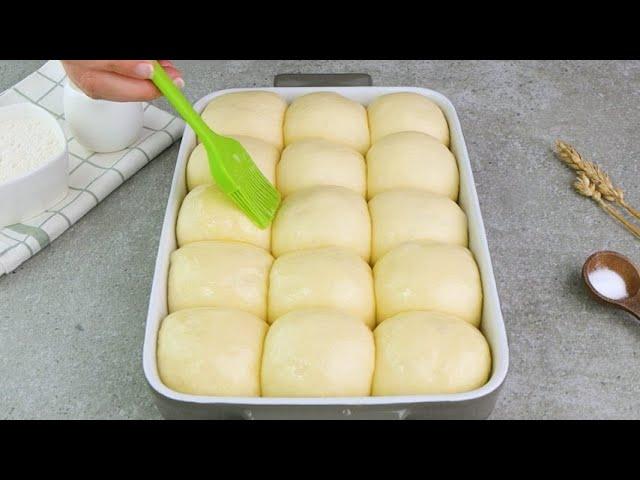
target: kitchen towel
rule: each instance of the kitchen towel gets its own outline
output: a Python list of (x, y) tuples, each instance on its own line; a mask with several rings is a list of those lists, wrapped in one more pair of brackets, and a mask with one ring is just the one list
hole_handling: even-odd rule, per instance
[(69, 153), (69, 191), (67, 196), (56, 205), (37, 216), (26, 221), (0, 229), (0, 276), (13, 271), (20, 265), (54, 240), (125, 181), (181, 137), (184, 127), (182, 120), (148, 103), (144, 104), (144, 128), (140, 138), (130, 147), (119, 152), (104, 154), (87, 151), (71, 135), (66, 127), (63, 108), (63, 87), (66, 76), (62, 65), (57, 59), (46, 63), (38, 70), (14, 86), (0, 94), (0, 106), (18, 103), (31, 102), (43, 108), (56, 117), (66, 135)]

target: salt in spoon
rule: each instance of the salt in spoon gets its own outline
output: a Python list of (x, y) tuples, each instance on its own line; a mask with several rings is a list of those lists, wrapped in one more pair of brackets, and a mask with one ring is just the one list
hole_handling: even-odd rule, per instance
[[(600, 251), (592, 254), (585, 262), (582, 271), (584, 281), (588, 289), (594, 298), (602, 303), (611, 305), (624, 310), (630, 313), (640, 320), (640, 272), (630, 259), (616, 252), (610, 251)], [(605, 295), (601, 285), (599, 290), (592, 280), (596, 271), (602, 269), (608, 269), (621, 277), (626, 287), (626, 296), (619, 298), (611, 298)]]

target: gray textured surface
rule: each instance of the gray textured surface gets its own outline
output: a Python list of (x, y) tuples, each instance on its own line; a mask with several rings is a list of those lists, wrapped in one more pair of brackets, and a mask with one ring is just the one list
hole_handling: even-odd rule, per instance
[[(274, 74), (308, 72), (368, 72), (376, 84), (432, 87), (449, 97), (457, 108), (473, 165), (511, 347), (510, 373), (492, 418), (640, 418), (640, 326), (625, 314), (601, 307), (586, 297), (578, 274), (582, 263), (590, 252), (605, 248), (617, 250), (640, 262), (639, 243), (593, 204), (570, 190), (571, 174), (554, 159), (549, 148), (558, 136), (574, 144), (588, 157), (602, 164), (625, 189), (632, 204), (640, 205), (637, 177), (640, 170), (638, 129), (640, 121), (640, 62), (621, 62), (235, 61), (180, 61), (186, 77), (188, 96), (194, 100), (213, 90), (237, 86), (270, 87)], [(146, 309), (161, 222), (177, 150), (175, 145), (136, 175), (45, 250), (8, 276), (0, 277), (0, 418), (159, 418), (141, 368), (141, 350)], [(6, 88), (37, 68), (42, 62), (0, 62), (0, 89)]]

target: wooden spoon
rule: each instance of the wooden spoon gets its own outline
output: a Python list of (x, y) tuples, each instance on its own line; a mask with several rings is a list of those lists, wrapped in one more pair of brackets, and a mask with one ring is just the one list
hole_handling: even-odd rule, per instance
[[(588, 257), (583, 266), (582, 273), (584, 281), (589, 291), (594, 298), (602, 303), (611, 305), (624, 310), (630, 313), (640, 320), (640, 272), (630, 259), (616, 252), (610, 251), (600, 251), (594, 253)], [(597, 291), (590, 281), (589, 274), (600, 268), (606, 268), (615, 272), (621, 276), (625, 283), (628, 296), (620, 299), (614, 299), (606, 297)]]

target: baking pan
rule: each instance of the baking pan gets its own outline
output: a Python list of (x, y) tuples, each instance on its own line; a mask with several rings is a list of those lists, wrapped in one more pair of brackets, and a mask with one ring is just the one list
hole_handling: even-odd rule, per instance
[[(319, 91), (333, 91), (365, 105), (381, 95), (398, 92), (414, 92), (433, 100), (444, 112), (450, 128), (451, 148), (457, 159), (460, 175), (459, 203), (467, 215), (469, 227), (469, 248), (474, 254), (480, 270), (484, 297), (481, 329), (490, 346), (492, 354), (492, 371), (489, 381), (482, 387), (469, 392), (452, 394), (378, 397), (295, 398), (216, 397), (191, 395), (173, 391), (163, 384), (158, 373), (156, 361), (157, 334), (161, 323), (167, 314), (167, 281), (170, 253), (176, 249), (175, 226), (180, 205), (187, 192), (185, 174), (188, 158), (196, 143), (196, 138), (190, 127), (186, 126), (179, 151), (161, 235), (150, 297), (143, 352), (143, 365), (146, 378), (155, 396), (157, 406), (164, 418), (177, 419), (483, 419), (490, 416), (507, 373), (509, 356), (507, 338), (479, 204), (470, 163), (459, 120), (452, 103), (442, 94), (428, 89), (412, 87), (388, 87), (350, 86), (346, 87), (280, 87), (259, 89), (276, 92), (290, 102), (298, 96)], [(214, 92), (200, 99), (193, 107), (200, 113), (212, 99), (226, 93), (257, 89), (253, 88), (236, 88)]]

